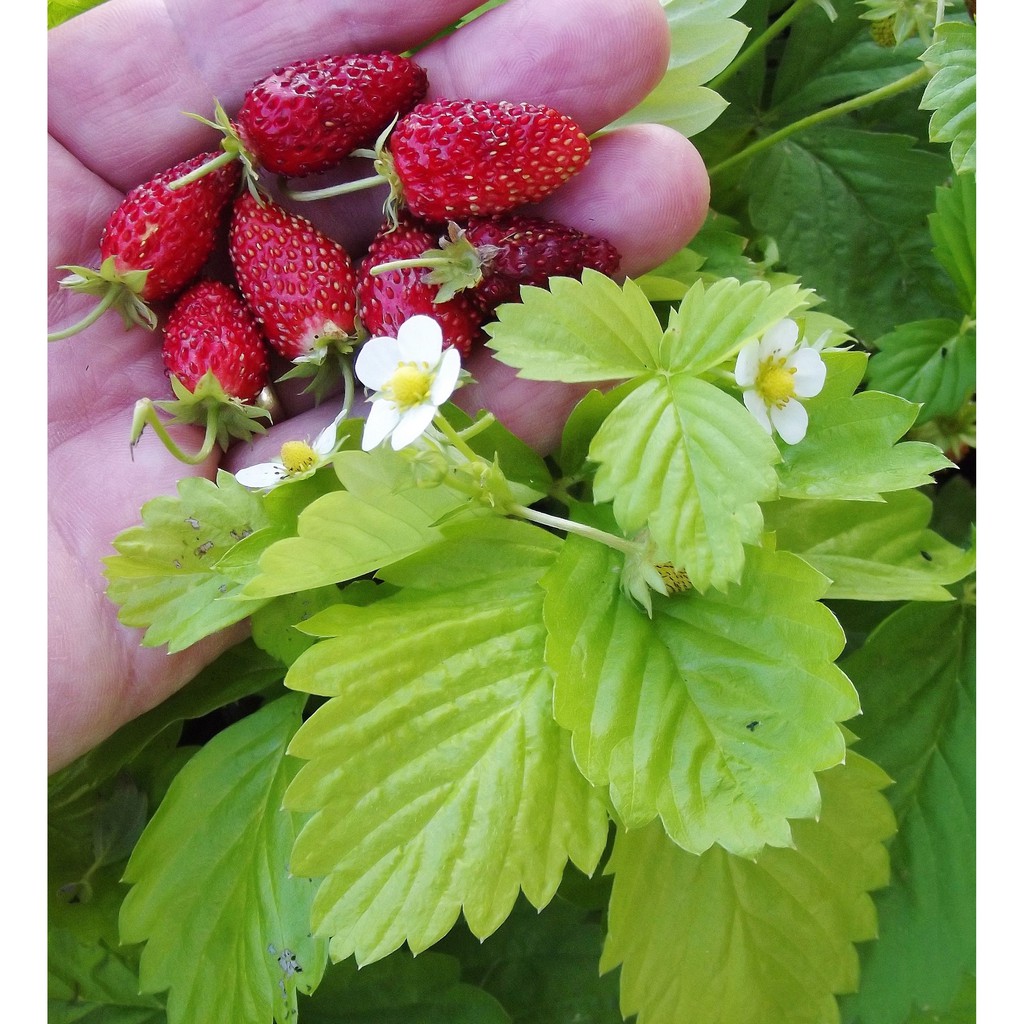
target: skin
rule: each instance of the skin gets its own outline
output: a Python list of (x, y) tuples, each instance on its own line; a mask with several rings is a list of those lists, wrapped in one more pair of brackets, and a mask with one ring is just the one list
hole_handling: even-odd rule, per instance
[[(474, 0), (334, 0), (297, 4), (281, 0), (112, 0), (49, 32), (49, 329), (61, 329), (82, 317), (93, 300), (57, 289), (61, 264), (98, 265), (98, 239), (109, 213), (133, 185), (195, 153), (217, 148), (218, 136), (181, 112), (211, 113), (215, 96), (232, 112), (249, 86), (283, 61), (320, 53), (413, 49), (475, 6)], [(248, 631), (243, 623), (178, 654), (140, 647), (141, 631), (121, 626), (104, 592), (103, 561), (116, 534), (138, 522), (140, 505), (159, 495), (174, 494), (177, 480), (191, 473), (212, 477), (218, 465), (231, 470), (275, 457), (285, 440), (311, 437), (336, 414), (330, 403), (311, 410), (307, 400), (282, 387), (281, 396), (287, 415), (252, 445), (241, 445), (194, 468), (176, 461), (149, 431), (131, 456), (127, 442), (134, 403), (141, 397), (169, 398), (158, 337), (138, 328), (125, 332), (118, 316), (109, 313), (81, 334), (49, 346), (49, 768), (57, 770), (175, 691)], [(415, 54), (430, 75), (430, 94), (546, 103), (573, 116), (591, 133), (637, 104), (663, 74), (669, 50), (668, 29), (658, 0), (513, 0)], [(535, 211), (612, 240), (622, 254), (622, 275), (638, 276), (678, 251), (699, 228), (708, 210), (709, 179), (689, 141), (662, 126), (644, 125), (599, 138), (585, 170)], [(581, 389), (523, 381), (483, 352), (467, 363), (477, 382), (456, 394), (468, 412), (488, 407), (511, 429), (542, 451), (550, 449)], [(294, 206), (359, 258), (380, 222), (382, 192), (372, 191)], [(199, 444), (190, 427), (175, 433), (183, 447)], [(302, 188), (329, 183), (326, 176), (304, 180)]]

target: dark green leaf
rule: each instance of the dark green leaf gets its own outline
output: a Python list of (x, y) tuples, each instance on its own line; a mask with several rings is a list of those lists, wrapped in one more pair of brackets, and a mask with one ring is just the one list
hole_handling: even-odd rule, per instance
[(929, 320), (904, 324), (876, 340), (877, 351), (868, 362), (867, 380), (871, 387), (897, 395), (922, 406), (918, 414), (918, 422), (922, 423), (940, 416), (953, 416), (974, 392), (976, 384), (976, 339), (973, 329), (964, 330), (960, 324), (950, 320)]
[(777, 240), (786, 268), (823, 296), (826, 310), (847, 320), (859, 335), (869, 340), (909, 320), (954, 314), (950, 303), (935, 299), (945, 280), (931, 250), (930, 239), (923, 227), (933, 208), (934, 191), (948, 172), (948, 162), (940, 155), (915, 149), (911, 138), (832, 126), (810, 129), (780, 143), (751, 161), (746, 179), (752, 224)]
[(345, 960), (328, 968), (320, 985), (310, 998), (299, 1000), (299, 1018), (300, 1024), (508, 1024), (510, 1018), (497, 1000), (481, 989), (461, 981), (459, 962), (451, 957), (428, 950), (415, 958), (404, 948), (373, 964), (358, 969), (353, 960)]
[(876, 760), (896, 782), (890, 794), (900, 828), (891, 848), (893, 884), (878, 895), (879, 941), (865, 948), (861, 991), (850, 1001), (848, 1017), (862, 1024), (902, 1024), (913, 1007), (943, 1010), (950, 1005), (966, 972), (973, 970), (975, 943), (975, 616), (973, 608), (958, 604), (908, 604), (887, 619), (843, 665), (860, 690), (864, 714), (857, 727), (863, 738), (859, 748)]

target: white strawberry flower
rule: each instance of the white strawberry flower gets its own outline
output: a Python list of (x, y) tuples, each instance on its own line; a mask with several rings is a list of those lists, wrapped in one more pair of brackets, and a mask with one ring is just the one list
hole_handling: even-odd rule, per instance
[(355, 362), (355, 372), (362, 383), (376, 393), (370, 396), (371, 406), (363, 431), (362, 448), (368, 452), (390, 437), (392, 449), (400, 450), (419, 438), (431, 424), (439, 408), (452, 394), (460, 381), (461, 363), (458, 351), (453, 346), (443, 350), (441, 326), (432, 317), (416, 314), (401, 324), (396, 338), (372, 337), (361, 346)]
[(270, 489), (282, 483), (309, 477), (324, 464), (338, 449), (337, 428), (347, 414), (344, 408), (335, 419), (319, 433), (313, 443), (306, 440), (291, 440), (283, 443), (279, 458), (266, 463), (258, 464), (238, 470), (235, 475), (237, 481), (247, 487), (255, 489)]
[(770, 435), (774, 429), (787, 444), (796, 444), (805, 437), (808, 424), (808, 413), (798, 399), (812, 398), (822, 391), (827, 369), (816, 346), (800, 343), (798, 325), (788, 317), (767, 330), (760, 339), (749, 342), (738, 354), (735, 369), (735, 381), (742, 388), (744, 405)]

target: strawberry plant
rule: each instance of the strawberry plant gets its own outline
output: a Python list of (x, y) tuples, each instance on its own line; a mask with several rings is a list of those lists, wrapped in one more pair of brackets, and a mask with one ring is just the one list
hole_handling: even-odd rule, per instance
[[(164, 357), (176, 397), (137, 406), (127, 480), (176, 453), (176, 486), (140, 502), (97, 563), (127, 665), (156, 656), (190, 667), (171, 694), (60, 762), (49, 779), (49, 1011), (52, 1021), (436, 1022), (588, 1024), (959, 1024), (975, 1019), (976, 7), (952, 0), (660, 0), (665, 68), (628, 107), (592, 124), (567, 106), (595, 90), (593, 66), (559, 50), (563, 111), (544, 96), (444, 96), (464, 65), (437, 61), (438, 46), (488, 62), (498, 81), (546, 39), (510, 32), (554, 3), (445, 4), (447, 24), (396, 26), (388, 48), (422, 62), (425, 92), (375, 128), (379, 143), (300, 190), (303, 160), (246, 191), (233, 155), (171, 193), (233, 173), (231, 221), (164, 322)], [(628, 229), (643, 218), (643, 159), (611, 176), (604, 154), (676, 133), (690, 140), (709, 171), (710, 206), (685, 243), (666, 253)], [(290, 377), (328, 350), (344, 381), (318, 381), (316, 430), (256, 401), (277, 362)], [(498, 382), (550, 420), (572, 398), (550, 445), (514, 431)], [(587, 186), (622, 215), (617, 233), (564, 216)], [(197, 455), (183, 451), (158, 411), (206, 427)], [(100, 328), (93, 318), (76, 338), (49, 346), (71, 360)], [(505, 25), (507, 52), (478, 47), (488, 25)], [(321, 124), (293, 103), (315, 150)], [(207, 477), (185, 467), (227, 450)], [(380, 175), (365, 180), (354, 165), (373, 157)]]

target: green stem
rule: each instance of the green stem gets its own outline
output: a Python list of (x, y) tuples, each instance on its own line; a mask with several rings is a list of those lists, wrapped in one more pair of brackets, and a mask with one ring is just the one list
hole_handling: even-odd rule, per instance
[(463, 441), (467, 441), (488, 429), (494, 423), (496, 419), (493, 413), (487, 412), (486, 414), (459, 433), (458, 435)]
[(170, 436), (156, 412), (154, 405), (150, 399), (140, 399), (136, 404), (133, 417), (130, 445), (133, 450), (146, 426), (151, 426), (166, 448), (176, 459), (189, 465), (198, 465), (208, 457), (216, 439), (216, 416), (210, 415), (207, 421), (206, 432), (203, 443), (199, 451), (193, 455), (186, 454)]
[(67, 328), (47, 335), (47, 342), (63, 340), (89, 327), (101, 317), (116, 301), (121, 289), (113, 285), (103, 296), (100, 302), (81, 320)]
[(462, 454), (470, 461), (482, 461), (481, 456), (469, 446), (464, 438), (450, 423), (439, 410), (435, 415), (433, 422), (447, 440)]
[(383, 263), (371, 268), (370, 272), (372, 276), (377, 276), (391, 271), (412, 268), (421, 268), (444, 267), (451, 265), (452, 261), (446, 257), (414, 257), (394, 260)]
[(342, 355), (341, 364), (343, 379), (343, 401), (342, 408), (343, 418), (347, 419), (352, 407), (355, 390), (355, 385), (353, 373), (352, 362), (350, 358)]
[(851, 112), (874, 104), (913, 88), (930, 77), (930, 71), (923, 67), (894, 82), (844, 102), (809, 115), (761, 139), (709, 169), (709, 176), (713, 177), (771, 147), (791, 136), (816, 125)]
[(552, 515), (521, 505), (513, 504), (506, 507), (505, 512), (535, 523), (590, 539), (627, 554), (634, 554), (638, 550), (635, 544), (623, 538), (596, 528), (557, 516)]
[(226, 150), (220, 154), (196, 168), (187, 174), (169, 183), (167, 187), (173, 190), (178, 190), (221, 167), (239, 158), (239, 153), (234, 150)]
[(311, 201), (330, 198), (363, 190), (382, 184), (388, 183), (388, 179), (382, 175), (378, 174), (374, 176), (319, 189), (303, 191), (297, 191), (290, 189), (284, 182), (280, 183), (281, 191), (288, 198), (298, 201)]
[(707, 84), (707, 87), (717, 91), (727, 81), (731, 78), (756, 55), (762, 52), (776, 38), (809, 6), (816, 3), (816, 0), (795, 0), (795, 2), (762, 32), (746, 49), (742, 50), (728, 66)]

